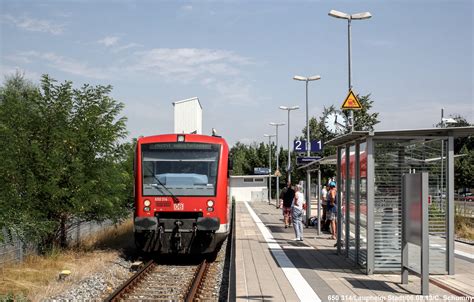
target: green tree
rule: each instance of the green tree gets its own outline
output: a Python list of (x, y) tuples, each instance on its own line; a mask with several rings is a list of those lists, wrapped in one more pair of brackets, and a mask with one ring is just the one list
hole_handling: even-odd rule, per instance
[[(469, 136), (467, 137), (462, 137), (454, 139), (454, 154), (458, 154), (462, 156), (455, 159), (455, 189), (460, 190), (474, 188), (474, 136)], [(473, 126), (464, 117), (459, 114), (454, 114), (456, 115), (450, 116), (457, 122), (449, 125), (455, 127), (460, 127)], [(439, 122), (436, 126), (440, 127), (444, 126)]]
[[(21, 236), (26, 235), (36, 238), (45, 232), (45, 230), (51, 227), (47, 221), (36, 219), (39, 215), (35, 212), (35, 208), (32, 204), (32, 197), (38, 189), (35, 175), (30, 169), (29, 157), (25, 151), (33, 150), (34, 146), (30, 143), (35, 137), (30, 129), (36, 127), (39, 119), (39, 112), (35, 103), (40, 96), (38, 89), (30, 82), (23, 80), (22, 75), (18, 74), (6, 81), (4, 86), (0, 88), (0, 208), (0, 229), (5, 228), (9, 234), (13, 232)], [(1, 237), (4, 232), (0, 232)]]
[(355, 121), (354, 130), (357, 131), (373, 131), (376, 124), (379, 123), (378, 118), (378, 113), (375, 112), (370, 114), (369, 110), (373, 107), (373, 102), (370, 98), (370, 94), (363, 96), (356, 95), (363, 108), (359, 110), (354, 110), (354, 117)]
[(249, 174), (250, 168), (250, 163), (248, 157), (248, 146), (242, 143), (238, 142), (230, 149), (230, 156), (233, 162), (233, 169), (232, 174), (235, 175), (244, 175)]
[(118, 117), (124, 106), (110, 97), (111, 86), (93, 86), (85, 85), (79, 89), (74, 89), (71, 82), (57, 83), (45, 74), (42, 78), (40, 87), (34, 87), (18, 74), (8, 79), (0, 91), (0, 136), (2, 140), (0, 151), (0, 172), (1, 190), (0, 201), (1, 213), (10, 213), (0, 221), (0, 227), (4, 226), (26, 239), (37, 239), (46, 247), (56, 242), (66, 245), (66, 233), (71, 220), (94, 221), (102, 221), (106, 219), (118, 219), (126, 215), (131, 189), (131, 175), (129, 153), (131, 146), (119, 142), (126, 136), (125, 117)]

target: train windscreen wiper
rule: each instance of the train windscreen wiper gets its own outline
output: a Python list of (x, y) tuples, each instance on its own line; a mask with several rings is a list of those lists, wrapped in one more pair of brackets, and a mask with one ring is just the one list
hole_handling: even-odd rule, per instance
[[(168, 192), (172, 199), (173, 199), (174, 203), (179, 203), (180, 201), (172, 192), (170, 189), (165, 186), (153, 172), (149, 167), (148, 170), (151, 174), (152, 174), (154, 179), (155, 179), (158, 184), (155, 185), (160, 185)], [(157, 189), (163, 194), (165, 193), (157, 187), (159, 186), (156, 186)]]

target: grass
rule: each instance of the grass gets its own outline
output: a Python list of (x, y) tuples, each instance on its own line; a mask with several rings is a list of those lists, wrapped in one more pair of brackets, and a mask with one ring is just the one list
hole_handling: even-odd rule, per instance
[(84, 251), (88, 251), (100, 249), (121, 249), (124, 245), (124, 240), (127, 239), (126, 241), (131, 240), (130, 235), (132, 234), (133, 224), (133, 219), (128, 219), (118, 226), (114, 226), (107, 228), (92, 235), (88, 237), (81, 241), (79, 245), (74, 248)]
[(468, 217), (456, 214), (455, 217), (455, 234), (460, 238), (468, 239), (469, 240), (474, 241), (474, 218), (470, 217)]
[[(129, 219), (121, 225), (114, 227), (110, 227), (87, 238), (74, 247), (65, 250), (55, 249), (51, 250), (48, 254), (40, 256), (35, 255), (27, 257), (24, 262), (8, 265), (0, 269), (0, 301), (40, 301), (46, 298), (60, 293), (64, 291), (74, 283), (96, 272), (104, 271), (117, 257), (125, 242), (130, 241), (130, 234), (132, 233), (133, 221)], [(64, 281), (58, 281), (59, 272), (65, 269), (70, 270), (72, 274)]]
[[(470, 241), (474, 241), (474, 218), (471, 216), (472, 212), (464, 210), (466, 209), (459, 206), (456, 206), (455, 209), (454, 223), (455, 223), (455, 237), (466, 239)], [(445, 215), (433, 204), (429, 209), (429, 215)]]

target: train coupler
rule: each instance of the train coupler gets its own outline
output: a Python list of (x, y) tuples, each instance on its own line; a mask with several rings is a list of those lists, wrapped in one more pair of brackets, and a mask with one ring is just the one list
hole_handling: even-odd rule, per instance
[(172, 246), (174, 250), (179, 251), (182, 249), (182, 244), (181, 240), (182, 236), (181, 235), (180, 228), (183, 224), (183, 222), (179, 220), (174, 221), (175, 227), (172, 233), (171, 240)]

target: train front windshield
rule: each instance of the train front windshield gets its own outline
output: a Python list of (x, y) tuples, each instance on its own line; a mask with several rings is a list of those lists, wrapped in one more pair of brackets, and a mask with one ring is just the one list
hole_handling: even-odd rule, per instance
[(143, 196), (168, 196), (172, 194), (176, 196), (216, 196), (216, 191), (217, 177), (220, 149), (220, 145), (215, 144), (195, 143), (155, 143), (153, 144), (142, 144), (142, 172)]

